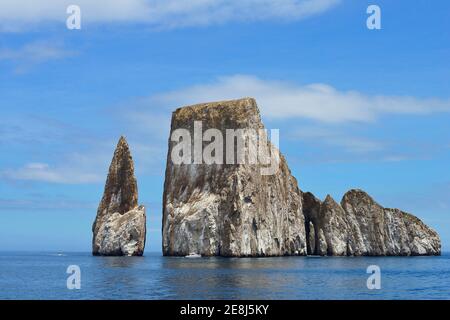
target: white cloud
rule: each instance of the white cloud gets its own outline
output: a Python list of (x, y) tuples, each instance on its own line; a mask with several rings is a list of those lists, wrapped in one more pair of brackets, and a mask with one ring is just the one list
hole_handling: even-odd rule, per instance
[(60, 22), (64, 23), (69, 16), (66, 12), (68, 6), (75, 4), (81, 8), (81, 15), (82, 21), (95, 21), (104, 22), (134, 20), (142, 20), (149, 12), (148, 3), (144, 0), (79, 0), (75, 1), (69, 0), (2, 0), (0, 3), (0, 30), (7, 31), (19, 31), (22, 29), (35, 29), (37, 24), (44, 23)]
[(213, 25), (236, 21), (291, 20), (297, 20), (324, 12), (338, 4), (341, 0), (188, 0), (79, 0), (75, 1), (69, 0), (1, 0), (0, 5), (0, 31), (18, 31), (22, 29), (29, 29), (37, 24), (49, 22), (64, 22), (67, 18), (66, 9), (68, 5), (75, 4), (81, 7), (82, 22), (106, 23), (117, 22), (134, 22), (148, 24), (155, 27), (170, 28)]
[(57, 199), (47, 197), (44, 195), (39, 195), (39, 197), (35, 197), (23, 199), (8, 199), (0, 198), (0, 211), (10, 212), (12, 210), (29, 210), (33, 211), (38, 210), (61, 210), (80, 209), (95, 210), (97, 204), (92, 202), (63, 198), (59, 195)]
[(80, 169), (79, 167), (62, 166), (58, 167), (51, 167), (45, 163), (29, 163), (22, 167), (17, 169), (9, 169), (2, 172), (0, 175), (7, 179), (19, 180), (36, 181), (55, 183), (73, 184), (86, 183), (93, 183), (102, 181), (104, 178), (95, 173), (90, 173)]
[(152, 99), (154, 104), (174, 107), (202, 102), (233, 99), (249, 96), (256, 99), (263, 115), (268, 118), (280, 119), (304, 118), (329, 123), (362, 122), (370, 122), (374, 121), (383, 114), (405, 114), (424, 115), (437, 112), (450, 112), (450, 100), (432, 98), (426, 99), (404, 96), (367, 95), (356, 91), (340, 91), (326, 84), (297, 85), (279, 81), (265, 80), (252, 76), (240, 75), (219, 78), (214, 83), (195, 85), (187, 88), (153, 96)]
[[(93, 139), (88, 146), (80, 144), (71, 146), (78, 151), (64, 152), (53, 160), (54, 165), (46, 162), (30, 162), (18, 167), (0, 170), (0, 179), (20, 181), (27, 181), (44, 182), (56, 184), (90, 184), (105, 183), (109, 165), (111, 161), (117, 141), (107, 140), (98, 137)], [(162, 174), (164, 171), (166, 152), (166, 146), (162, 147), (160, 138), (154, 139), (149, 135), (147, 140), (128, 140), (135, 164), (136, 175), (151, 174)], [(167, 141), (165, 137), (164, 142)]]
[(314, 127), (302, 127), (301, 129), (297, 129), (292, 133), (290, 134), (290, 138), (303, 140), (309, 142), (313, 141), (315, 145), (319, 143), (328, 146), (333, 146), (350, 153), (360, 154), (364, 154), (381, 151), (385, 148), (382, 142), (362, 137), (357, 137), (346, 134), (336, 130)]
[(18, 73), (24, 72), (35, 65), (47, 62), (47, 61), (60, 59), (74, 55), (76, 52), (64, 49), (61, 44), (52, 43), (44, 41), (36, 41), (24, 45), (21, 47), (16, 49), (6, 48), (0, 48), (0, 60), (11, 61), (16, 65), (15, 71)]
[(245, 21), (282, 20), (297, 20), (324, 12), (331, 8), (339, 2), (339, 0), (230, 0), (195, 0), (191, 1), (175, 0), (159, 0), (157, 1), (150, 1), (150, 7), (153, 16), (149, 18), (151, 22), (163, 27), (177, 27), (221, 24), (233, 21)]
[[(392, 149), (393, 145), (386, 145), (386, 141), (374, 140), (352, 130), (356, 126), (349, 126), (349, 122), (359, 122), (363, 124), (374, 121), (383, 114), (425, 114), (450, 111), (450, 102), (446, 100), (388, 96), (372, 96), (353, 91), (340, 91), (328, 85), (322, 84), (298, 85), (277, 81), (263, 80), (253, 76), (236, 75), (217, 79), (211, 83), (196, 85), (182, 89), (150, 96), (146, 98), (126, 102), (126, 106), (119, 106), (118, 111), (120, 119), (112, 118), (114, 125), (105, 140), (105, 136), (80, 136), (71, 134), (70, 127), (58, 123), (57, 128), (46, 132), (48, 120), (40, 125), (31, 123), (24, 126), (35, 129), (29, 132), (16, 126), (9, 128), (0, 135), (0, 143), (26, 146), (27, 150), (33, 145), (43, 144), (50, 147), (57, 140), (56, 147), (63, 145), (66, 140), (70, 141), (71, 150), (60, 155), (52, 154), (38, 162), (28, 161), (22, 166), (0, 171), (0, 178), (69, 184), (86, 183), (103, 183), (105, 179), (116, 141), (122, 132), (126, 134), (136, 163), (136, 172), (138, 176), (144, 174), (154, 174), (163, 175), (170, 125), (171, 111), (180, 106), (210, 101), (232, 99), (248, 96), (255, 97), (264, 117), (278, 120), (312, 119), (317, 122), (314, 126), (302, 127), (290, 124), (290, 138), (307, 141), (320, 141), (320, 147), (328, 152), (331, 146), (340, 152), (361, 157), (372, 156), (381, 161), (404, 161), (408, 155), (399, 154)], [(86, 131), (74, 128), (74, 132)]]

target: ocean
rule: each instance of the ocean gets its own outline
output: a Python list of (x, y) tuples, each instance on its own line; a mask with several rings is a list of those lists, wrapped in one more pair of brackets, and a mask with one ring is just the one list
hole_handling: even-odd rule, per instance
[[(197, 258), (163, 257), (158, 253), (148, 253), (143, 257), (94, 257), (87, 253), (40, 253), (2, 252), (0, 256), (0, 299), (261, 299), (450, 299), (450, 253), (435, 257), (287, 257), (265, 258)], [(366, 268), (371, 265), (379, 266), (381, 273), (381, 288), (369, 290), (367, 286), (367, 280), (370, 276)], [(67, 279), (72, 275), (67, 273), (67, 268), (71, 265), (79, 266), (80, 274), (79, 281), (80, 289), (67, 289)]]

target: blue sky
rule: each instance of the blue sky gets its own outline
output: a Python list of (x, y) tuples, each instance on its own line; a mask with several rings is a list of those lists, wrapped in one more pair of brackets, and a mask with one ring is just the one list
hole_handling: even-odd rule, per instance
[[(323, 199), (329, 192), (338, 201), (349, 188), (363, 188), (385, 207), (396, 207), (415, 214), (440, 233), (445, 251), (450, 248), (450, 4), (446, 1), (348, 1), (328, 0), (242, 1), (120, 0), (78, 1), (82, 11), (82, 30), (68, 30), (65, 25), (67, 1), (40, 0), (29, 6), (22, 0), (5, 0), (0, 5), (0, 182), (0, 250), (20, 250), (89, 251), (91, 247), (91, 227), (102, 192), (113, 150), (120, 134), (126, 135), (135, 159), (140, 201), (147, 206), (148, 224), (147, 251), (161, 251), (161, 201), (171, 111), (180, 106), (201, 102), (252, 96), (257, 99), (266, 127), (280, 129), (280, 146), (302, 190), (311, 191)], [(382, 30), (368, 30), (366, 9), (369, 4), (379, 4), (382, 14)]]

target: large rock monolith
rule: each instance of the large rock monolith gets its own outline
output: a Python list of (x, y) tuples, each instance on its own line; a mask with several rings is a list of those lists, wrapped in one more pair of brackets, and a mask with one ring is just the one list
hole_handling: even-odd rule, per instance
[[(306, 245), (302, 201), (296, 179), (292, 176), (284, 158), (272, 144), (266, 140), (268, 153), (278, 160), (275, 172), (263, 172), (268, 166), (259, 159), (256, 164), (249, 161), (239, 163), (237, 157), (234, 164), (225, 159), (231, 155), (225, 150), (227, 130), (248, 129), (258, 131), (264, 128), (255, 100), (250, 97), (238, 100), (208, 103), (181, 108), (172, 113), (171, 138), (180, 136), (178, 128), (193, 137), (203, 138), (194, 128), (201, 125), (202, 131), (208, 138), (202, 144), (203, 150), (209, 151), (208, 147), (213, 139), (208, 134), (208, 129), (217, 129), (215, 138), (221, 140), (216, 134), (223, 136), (223, 141), (218, 141), (225, 149), (222, 159), (222, 164), (208, 164), (204, 162), (195, 165), (195, 146), (190, 144), (191, 162), (178, 164), (174, 163), (172, 153), (178, 150), (179, 139), (169, 139), (169, 147), (164, 187), (162, 233), (163, 231), (163, 254), (183, 256), (193, 253), (205, 256), (261, 256), (306, 255)], [(233, 150), (237, 152), (238, 147), (237, 137)], [(236, 134), (241, 138), (249, 137), (241, 133)], [(246, 150), (251, 153), (256, 150)]]

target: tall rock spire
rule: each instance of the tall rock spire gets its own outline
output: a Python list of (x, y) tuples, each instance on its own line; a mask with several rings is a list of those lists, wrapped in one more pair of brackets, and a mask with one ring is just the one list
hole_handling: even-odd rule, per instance
[(134, 173), (134, 166), (129, 147), (125, 138), (121, 136), (118, 143), (110, 166), (102, 200), (99, 205), (98, 212), (98, 216), (102, 216), (108, 212), (120, 212), (118, 213), (123, 214), (138, 206), (138, 193), (137, 182)]
[(137, 183), (134, 173), (134, 166), (130, 150), (126, 139), (122, 136), (119, 140), (110, 166), (103, 196), (98, 208), (96, 217), (93, 227), (93, 255), (142, 255), (145, 244), (146, 223), (145, 210), (143, 206), (138, 207), (138, 192)]

